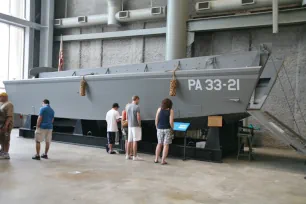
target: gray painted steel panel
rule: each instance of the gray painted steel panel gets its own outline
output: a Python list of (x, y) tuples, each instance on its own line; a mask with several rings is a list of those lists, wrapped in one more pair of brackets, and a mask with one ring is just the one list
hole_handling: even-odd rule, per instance
[[(222, 17), (215, 17), (202, 19), (192, 20), (188, 22), (188, 31), (191, 32), (204, 31), (208, 31), (224, 29), (231, 29), (246, 28), (255, 27), (272, 26), (272, 12), (262, 12), (264, 13), (249, 14), (245, 14), (237, 15)], [(292, 9), (284, 10), (279, 12), (279, 25), (284, 25), (300, 23), (306, 23), (306, 8), (300, 8), (298, 9)]]
[[(88, 84), (87, 97), (82, 97), (78, 94), (81, 76), (38, 79), (8, 81), (4, 82), (7, 91), (11, 100), (15, 106), (15, 112), (17, 113), (37, 115), (43, 99), (48, 98), (51, 102), (51, 106), (55, 109), (56, 117), (67, 118), (73, 118), (97, 120), (104, 120), (106, 112), (111, 108), (112, 103), (117, 102), (123, 107), (131, 100), (131, 96), (136, 94), (140, 96), (141, 102), (141, 114), (143, 120), (154, 120), (156, 110), (159, 106), (162, 99), (169, 96), (169, 84), (172, 77), (172, 73), (169, 72), (133, 73), (87, 76), (86, 80)], [(228, 114), (241, 113), (246, 111), (248, 104), (261, 72), (261, 67), (249, 67), (245, 68), (216, 69), (200, 70), (183, 70), (177, 72), (178, 84), (177, 93), (177, 97), (171, 97), (174, 103), (175, 117), (180, 118), (196, 117), (220, 114)], [(235, 80), (239, 80), (240, 85), (240, 89), (235, 91), (229, 91), (230, 79)], [(205, 83), (206, 79), (221, 81), (221, 90), (216, 90), (219, 86), (215, 84), (210, 92), (206, 87), (210, 88), (209, 83)], [(199, 89), (199, 85), (190, 86), (190, 80), (199, 80), (202, 86), (202, 90)]]

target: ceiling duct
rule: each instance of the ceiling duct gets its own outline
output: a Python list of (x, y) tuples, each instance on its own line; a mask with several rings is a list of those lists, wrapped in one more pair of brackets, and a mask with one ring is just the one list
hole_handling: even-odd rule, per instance
[(87, 16), (78, 16), (80, 17), (76, 17), (78, 18), (78, 22), (81, 23), (87, 23)]
[(207, 10), (211, 8), (210, 3), (211, 2), (207, 1), (205, 2), (198, 2), (196, 5), (196, 11), (198, 11)]
[(62, 19), (55, 19), (54, 22), (54, 26), (61, 26), (62, 24)]
[[(231, 11), (241, 11), (254, 9), (259, 8), (268, 8), (266, 7), (272, 8), (272, 0), (230, 0), (232, 1), (226, 0), (219, 0), (215, 1), (205, 1), (196, 3), (195, 8), (197, 13), (205, 14), (230, 12)], [(300, 6), (301, 4), (301, 0), (279, 0), (279, 6), (290, 5), (291, 5), (295, 4)]]
[(165, 19), (166, 17), (166, 7), (151, 7), (153, 8), (148, 8), (135, 10), (121, 11), (116, 14), (116, 19), (120, 22), (125, 22), (144, 21), (150, 21), (154, 20)]
[(256, 3), (255, 0), (241, 0), (241, 4), (244, 5), (251, 5)]
[[(98, 15), (82, 16), (69, 18), (57, 19), (54, 22), (54, 27), (59, 29), (60, 28), (66, 28), (81, 27), (97, 25), (106, 24), (108, 23), (108, 15), (106, 14), (102, 14)], [(56, 22), (59, 22), (60, 20), (61, 24), (56, 24)]]
[(162, 8), (163, 7), (152, 7), (151, 10), (151, 14), (154, 15), (161, 15), (163, 11)]
[(127, 11), (121, 11), (117, 13), (119, 14), (118, 15), (119, 19), (125, 19), (129, 17), (129, 12)]

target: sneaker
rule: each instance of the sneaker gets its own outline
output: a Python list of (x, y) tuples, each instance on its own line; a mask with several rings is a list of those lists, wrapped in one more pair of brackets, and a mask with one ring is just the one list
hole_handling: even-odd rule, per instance
[(4, 159), (9, 160), (10, 159), (10, 155), (7, 153), (1, 153), (0, 155), (0, 159)]
[(109, 151), (109, 154), (115, 154), (117, 153), (113, 151)]
[(137, 156), (135, 158), (133, 155), (133, 161), (143, 161), (143, 159)]
[(43, 155), (42, 153), (41, 158), (46, 159), (48, 159), (48, 155), (44, 154)]
[(40, 160), (40, 156), (38, 155), (36, 155), (31, 158), (34, 160)]
[(126, 160), (132, 159), (132, 157), (128, 155), (126, 155)]
[(3, 156), (4, 154), (4, 159), (10, 160), (10, 156), (9, 153), (4, 153)]

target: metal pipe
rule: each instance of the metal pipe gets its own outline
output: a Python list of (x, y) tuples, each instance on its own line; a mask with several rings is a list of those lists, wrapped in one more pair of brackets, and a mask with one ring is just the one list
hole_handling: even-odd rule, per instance
[(121, 11), (122, 7), (122, 2), (124, 1), (120, 0), (108, 0), (108, 25), (119, 25), (119, 23), (115, 17), (116, 13), (120, 11)]
[(146, 21), (157, 20), (166, 18), (166, 7), (157, 7), (142, 9), (135, 10), (121, 11), (121, 0), (111, 0), (107, 3), (109, 3), (108, 14), (104, 14), (94, 15), (87, 16), (87, 22), (78, 22), (78, 17), (56, 19), (60, 21), (60, 24), (55, 24), (54, 27), (58, 29), (65, 28), (81, 27), (99, 25), (103, 24), (114, 25), (118, 25), (118, 22), (125, 22)]
[(166, 60), (170, 60), (184, 58), (186, 57), (187, 45), (187, 23), (186, 23), (188, 19), (188, 1), (184, 0), (168, 0), (167, 23), (166, 47)]
[(107, 24), (108, 22), (108, 15), (106, 14), (102, 14), (98, 15), (93, 15), (87, 16), (87, 22), (78, 22), (78, 17), (73, 17), (69, 18), (57, 19), (61, 21), (61, 24), (59, 25), (55, 24), (54, 27), (58, 29), (63, 28), (83, 27), (88, 26), (98, 25), (103, 24)]
[(279, 0), (273, 0), (273, 8), (272, 6), (273, 10), (273, 33), (278, 33), (279, 27), (278, 19), (279, 9), (279, 4), (278, 6)]
[(67, 18), (68, 16), (68, 0), (65, 0), (65, 12), (64, 17)]
[(166, 7), (151, 7), (153, 8), (149, 8), (134, 10), (130, 10), (118, 12), (115, 17), (120, 22), (126, 22), (145, 21), (149, 21), (154, 20), (165, 19), (166, 17)]
[[(213, 1), (203, 0), (202, 2), (198, 2), (195, 6), (197, 14), (198, 13), (208, 14), (215, 13), (220, 13), (224, 12), (235, 11), (248, 10), (257, 8), (272, 7), (272, 1), (270, 0), (255, 0), (252, 2), (248, 1), (236, 0), (230, 0), (232, 1), (226, 0), (221, 0)], [(301, 6), (301, 0), (279, 0), (279, 6), (294, 4)]]
[(41, 6), (41, 23), (43, 27), (41, 30), (40, 35), (40, 46), (39, 55), (40, 53), (39, 60), (39, 66), (42, 67), (52, 67), (52, 63), (53, 43), (53, 34), (54, 28), (53, 24), (54, 18), (54, 0), (49, 0), (47, 1), (42, 1)]

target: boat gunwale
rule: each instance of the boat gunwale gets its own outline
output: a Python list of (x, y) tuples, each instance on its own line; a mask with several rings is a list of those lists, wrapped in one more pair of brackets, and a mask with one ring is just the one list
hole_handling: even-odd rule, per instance
[[(234, 68), (212, 69), (206, 69), (180, 70), (176, 71), (176, 77), (180, 78), (181, 77), (186, 77), (185, 75), (196, 75), (213, 76), (217, 74), (219, 76), (226, 76), (228, 77), (233, 75), (237, 76), (248, 75), (259, 75), (262, 66), (254, 66), (250, 67)], [(95, 81), (103, 79), (104, 80), (110, 80), (123, 79), (128, 77), (130, 79), (143, 77), (154, 78), (162, 78), (166, 76), (171, 77), (173, 73), (172, 71), (165, 71), (161, 72), (142, 72), (113, 74), (109, 74), (89, 75), (84, 76), (85, 78), (86, 81)], [(24, 84), (47, 83), (70, 82), (79, 81), (84, 78), (81, 76), (67, 76), (65, 77), (39, 78), (30, 79), (16, 80), (10, 80), (2, 82), (5, 84)], [(189, 77), (195, 77), (191, 76)], [(255, 76), (258, 77), (260, 76)]]

